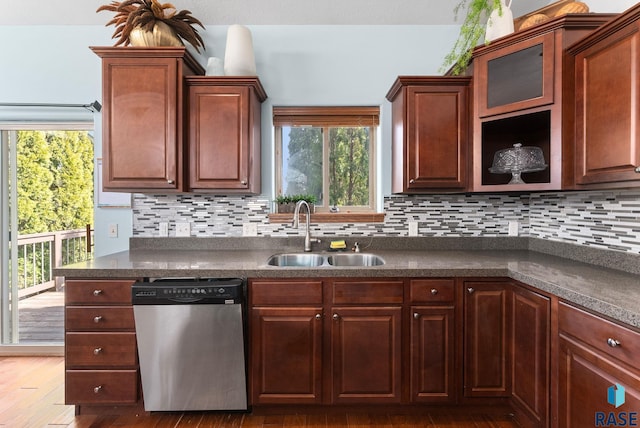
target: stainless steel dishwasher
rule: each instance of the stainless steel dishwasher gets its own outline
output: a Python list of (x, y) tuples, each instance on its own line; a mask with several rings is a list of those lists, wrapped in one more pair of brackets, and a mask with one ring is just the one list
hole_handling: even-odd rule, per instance
[(189, 279), (159, 279), (149, 282), (137, 282), (131, 287), (145, 411), (168, 411), (247, 410), (247, 394), (243, 313), (245, 281), (241, 279)]

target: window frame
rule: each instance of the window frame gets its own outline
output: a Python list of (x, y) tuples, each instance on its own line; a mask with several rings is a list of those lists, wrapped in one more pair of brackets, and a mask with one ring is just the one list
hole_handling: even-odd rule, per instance
[[(366, 213), (375, 213), (377, 205), (377, 167), (377, 137), (379, 124), (380, 108), (376, 106), (354, 106), (306, 107), (281, 107), (273, 106), (274, 141), (275, 149), (274, 175), (275, 191), (276, 196), (282, 195), (283, 185), (282, 178), (283, 158), (282, 160), (283, 127), (309, 126), (322, 128), (323, 148), (323, 194), (329, 194), (329, 178), (328, 174), (329, 162), (329, 128), (342, 127), (369, 127), (369, 204), (365, 206), (337, 206), (343, 212)], [(326, 205), (316, 207), (317, 212), (329, 212), (330, 206), (326, 200)]]

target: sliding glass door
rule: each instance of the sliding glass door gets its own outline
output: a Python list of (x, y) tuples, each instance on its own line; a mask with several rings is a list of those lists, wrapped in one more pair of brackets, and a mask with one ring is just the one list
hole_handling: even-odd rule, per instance
[(1, 209), (0, 213), (2, 230), (0, 252), (2, 263), (1, 279), (2, 285), (0, 292), (1, 305), (0, 309), (1, 315), (0, 319), (2, 344), (18, 343), (18, 320), (17, 299), (13, 299), (17, 294), (18, 286), (16, 274), (17, 268), (17, 240), (11, 238), (17, 236), (17, 212), (12, 201), (17, 200), (16, 180), (16, 152), (11, 143), (16, 140), (16, 131), (6, 131), (0, 131), (0, 162)]
[(91, 249), (87, 241), (93, 222), (94, 145), (92, 135), (85, 124), (44, 124), (0, 130), (0, 149), (1, 232), (0, 252), (2, 264), (0, 295), (0, 330), (2, 347), (60, 345), (64, 339), (64, 286), (62, 279), (53, 276), (53, 268), (69, 263), (84, 260), (91, 256)]

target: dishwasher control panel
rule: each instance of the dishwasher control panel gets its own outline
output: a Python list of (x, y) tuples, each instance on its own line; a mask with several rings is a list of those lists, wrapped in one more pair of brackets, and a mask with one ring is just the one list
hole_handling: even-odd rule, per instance
[(221, 279), (164, 279), (151, 282), (136, 282), (132, 287), (132, 304), (178, 304), (182, 303), (189, 304), (227, 304), (242, 303), (244, 299), (244, 281), (240, 279), (225, 280)]

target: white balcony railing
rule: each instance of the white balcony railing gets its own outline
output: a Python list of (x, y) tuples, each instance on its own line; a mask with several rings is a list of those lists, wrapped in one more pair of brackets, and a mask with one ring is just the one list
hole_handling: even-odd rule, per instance
[(93, 232), (88, 226), (86, 230), (82, 229), (23, 235), (18, 236), (18, 249), (17, 253), (18, 263), (18, 270), (17, 274), (19, 299), (52, 288), (59, 289), (63, 279), (54, 277), (52, 272), (54, 268), (93, 258), (92, 236)]

